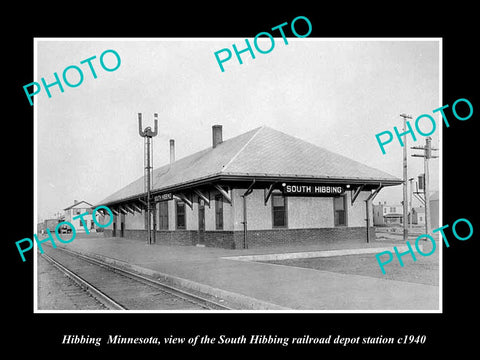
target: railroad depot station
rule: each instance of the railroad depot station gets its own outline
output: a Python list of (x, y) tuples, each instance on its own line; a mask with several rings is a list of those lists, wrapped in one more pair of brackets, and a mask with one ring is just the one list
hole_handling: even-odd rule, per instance
[[(367, 242), (374, 239), (372, 201), (383, 187), (403, 184), (401, 180), (388, 174), (294, 137), (268, 127), (260, 127), (224, 141), (222, 135), (222, 125), (213, 125), (212, 130), (212, 145), (203, 150), (175, 161), (175, 143), (170, 139), (170, 163), (151, 171), (151, 198), (153, 202), (150, 221), (147, 215), (147, 196), (144, 176), (109, 196), (94, 206), (105, 205), (113, 212), (114, 218), (110, 225), (104, 229), (105, 237), (119, 237), (148, 241), (148, 222), (153, 230), (151, 237), (156, 244), (205, 246), (238, 249), (290, 244), (312, 244), (322, 242), (352, 241)], [(101, 220), (105, 225), (110, 219), (106, 213)]]

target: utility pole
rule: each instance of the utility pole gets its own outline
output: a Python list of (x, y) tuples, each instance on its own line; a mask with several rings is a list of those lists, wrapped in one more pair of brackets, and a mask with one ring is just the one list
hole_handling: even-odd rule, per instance
[[(158, 131), (158, 114), (154, 113), (154, 124), (156, 130), (152, 131), (151, 127), (147, 127), (142, 132), (142, 114), (138, 112), (139, 131), (139, 135), (145, 139), (144, 146), (144, 164), (145, 168), (144, 175), (144, 191), (146, 191), (147, 195), (146, 203), (147, 217), (146, 225), (147, 229), (147, 244), (151, 244), (155, 243), (155, 226), (152, 232), (152, 209), (151, 188), (151, 139), (157, 135)], [(154, 222), (155, 224), (155, 216), (154, 214)], [(153, 213), (155, 214), (155, 210)]]
[(429, 159), (434, 158), (438, 158), (438, 156), (432, 156), (432, 151), (438, 150), (431, 147), (431, 137), (426, 138), (426, 143), (424, 147), (411, 147), (411, 149), (424, 150), (424, 155), (416, 154), (412, 154), (412, 157), (424, 157), (424, 187), (425, 209), (425, 225), (426, 233), (429, 234), (431, 230), (430, 215), (429, 192)]
[[(407, 222), (408, 214), (408, 205), (407, 207), (408, 202), (407, 195), (408, 197), (407, 184), (408, 179), (407, 168), (407, 136), (404, 136), (403, 157), (403, 225), (404, 229), (403, 234), (403, 240), (406, 242), (408, 239), (408, 226)], [(407, 132), (406, 131), (406, 119), (412, 119), (412, 116), (403, 113), (399, 115), (403, 118), (403, 133)]]
[(412, 199), (413, 187), (412, 181), (415, 179), (413, 178), (409, 178), (410, 185), (409, 204), (408, 209), (409, 207), (409, 215), (410, 213), (409, 220), (409, 229), (411, 232), (412, 228), (413, 219), (412, 215), (413, 205)]

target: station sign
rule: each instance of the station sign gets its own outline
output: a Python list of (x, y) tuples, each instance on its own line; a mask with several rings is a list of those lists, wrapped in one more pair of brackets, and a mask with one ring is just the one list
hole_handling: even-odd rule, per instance
[(300, 196), (321, 197), (325, 197), (340, 196), (344, 194), (346, 189), (345, 185), (319, 184), (300, 184), (282, 183), (281, 189), (284, 196)]
[(156, 195), (154, 198), (154, 202), (159, 202), (171, 200), (173, 199), (173, 194), (171, 193), (164, 193), (166, 194)]

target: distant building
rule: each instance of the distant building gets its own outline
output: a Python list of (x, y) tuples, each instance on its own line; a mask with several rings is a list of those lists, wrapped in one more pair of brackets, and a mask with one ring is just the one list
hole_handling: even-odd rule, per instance
[(425, 225), (425, 207), (413, 207), (412, 210), (412, 224), (419, 225)]
[(76, 219), (73, 218), (83, 213), (88, 212), (88, 214), (82, 217), (85, 223), (89, 230), (95, 229), (95, 224), (92, 218), (92, 205), (85, 201), (80, 201), (74, 200), (74, 204), (64, 209), (64, 213), (63, 217), (61, 221), (67, 221), (74, 225), (76, 232), (85, 232), (85, 228), (80, 217)]
[(44, 222), (44, 229), (48, 229), (52, 232), (53, 230), (54, 232), (56, 227), (60, 221), (57, 219), (46, 219)]
[(430, 195), (430, 214), (431, 228), (434, 229), (438, 228), (440, 226), (439, 223), (439, 193), (440, 192), (436, 191), (434, 193)]
[(401, 204), (387, 204), (385, 201), (382, 205), (381, 201), (378, 205), (373, 205), (374, 226), (378, 226), (399, 225), (403, 224), (403, 208)]
[(46, 229), (49, 229), (52, 233), (55, 231), (56, 227), (61, 220), (57, 219), (59, 218), (54, 218), (52, 219), (45, 219), (44, 221), (37, 224), (37, 234), (42, 234), (46, 232)]

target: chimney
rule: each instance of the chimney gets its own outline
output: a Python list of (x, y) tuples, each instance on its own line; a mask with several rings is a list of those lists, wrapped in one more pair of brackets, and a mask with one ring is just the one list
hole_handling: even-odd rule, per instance
[(212, 145), (214, 149), (215, 147), (223, 142), (222, 137), (222, 125), (213, 125), (212, 128)]
[(174, 161), (175, 163), (175, 141), (174, 139), (170, 139), (170, 163), (171, 165)]
[(74, 204), (77, 204), (78, 202), (78, 200), (74, 200)]

